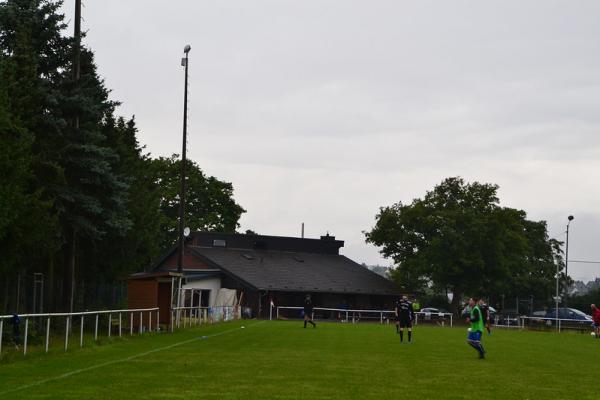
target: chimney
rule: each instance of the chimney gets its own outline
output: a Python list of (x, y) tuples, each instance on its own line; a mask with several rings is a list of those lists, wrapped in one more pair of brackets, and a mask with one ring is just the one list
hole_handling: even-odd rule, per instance
[(335, 241), (335, 236), (330, 236), (328, 232), (325, 236), (321, 236), (320, 239), (326, 241)]

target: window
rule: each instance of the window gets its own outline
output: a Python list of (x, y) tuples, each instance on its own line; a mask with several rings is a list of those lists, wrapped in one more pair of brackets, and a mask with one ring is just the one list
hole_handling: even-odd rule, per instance
[(226, 241), (221, 239), (217, 239), (213, 240), (213, 247), (226, 247)]

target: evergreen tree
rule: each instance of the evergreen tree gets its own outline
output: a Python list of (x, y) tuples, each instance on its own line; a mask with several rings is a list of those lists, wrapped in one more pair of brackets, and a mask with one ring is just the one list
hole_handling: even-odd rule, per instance
[[(45, 292), (50, 295), (50, 303), (61, 300), (63, 310), (72, 308), (72, 293), (77, 293), (79, 305), (97, 303), (99, 287), (104, 283), (113, 287), (116, 280), (145, 267), (166, 247), (175, 242), (178, 219), (179, 161), (175, 157), (152, 159), (138, 143), (135, 121), (115, 117), (116, 102), (109, 100), (109, 91), (98, 74), (91, 50), (81, 47), (80, 41), (65, 35), (64, 16), (59, 13), (61, 1), (39, 0), (8, 0), (0, 3), (0, 174), (0, 251), (3, 255), (0, 267), (0, 276), (6, 284), (4, 299), (9, 297), (9, 275), (46, 272)], [(234, 232), (244, 210), (233, 200), (233, 185), (204, 175), (196, 164), (189, 161), (187, 223), (192, 229)], [(64, 266), (58, 274), (55, 265)]]

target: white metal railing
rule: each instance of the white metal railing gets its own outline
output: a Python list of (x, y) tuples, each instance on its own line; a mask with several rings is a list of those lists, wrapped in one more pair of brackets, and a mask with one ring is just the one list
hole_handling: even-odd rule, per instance
[[(519, 326), (524, 330), (526, 321), (541, 322), (546, 326), (551, 328), (554, 323), (555, 328), (560, 333), (562, 329), (590, 327), (591, 328), (592, 324), (591, 320), (572, 319), (558, 318), (545, 317), (525, 316), (518, 316)], [(567, 325), (564, 328), (563, 325)]]
[(214, 307), (190, 306), (174, 307), (171, 311), (171, 317), (173, 322), (170, 327), (172, 332), (175, 327), (177, 328), (189, 326), (196, 326), (202, 324), (234, 320), (241, 318), (241, 306), (238, 305), (234, 306), (218, 306)]
[[(152, 331), (154, 327), (157, 331), (159, 327), (160, 316), (158, 308), (148, 308), (144, 309), (133, 309), (90, 311), (70, 313), (56, 313), (22, 314), (18, 315), (19, 319), (24, 321), (23, 348), (23, 354), (27, 355), (29, 331), (29, 321), (34, 319), (45, 320), (45, 352), (49, 351), (51, 318), (65, 318), (65, 329), (64, 350), (68, 351), (69, 339), (72, 329), (72, 321), (74, 317), (79, 317), (80, 321), (79, 344), (82, 348), (84, 344), (84, 331), (85, 321), (87, 317), (95, 317), (94, 328), (94, 341), (98, 341), (99, 323), (99, 315), (108, 315), (107, 336), (111, 337), (113, 326), (112, 316), (118, 316), (118, 336), (122, 337), (123, 319), (123, 314), (129, 315), (129, 322), (130, 335), (134, 334), (134, 321), (136, 316), (138, 316), (138, 333), (142, 334), (144, 330), (144, 318), (148, 322), (147, 327), (148, 331)], [(13, 315), (0, 315), (0, 356), (2, 353), (2, 341), (4, 325), (4, 321), (13, 319)], [(153, 314), (157, 316), (153, 326)]]
[(424, 321), (425, 320), (429, 320), (433, 317), (441, 318), (442, 320), (442, 326), (447, 317), (449, 317), (451, 328), (453, 325), (453, 314), (451, 313), (446, 313), (440, 312), (436, 313), (420, 312), (415, 312), (415, 325), (418, 324), (419, 316), (423, 316)]
[(183, 323), (184, 329), (189, 323), (189, 326), (196, 326), (208, 322), (208, 307), (195, 306), (191, 306), (187, 307), (181, 306), (183, 307), (175, 307), (171, 309), (171, 320), (170, 329), (172, 333), (175, 327), (179, 329)]
[[(364, 314), (373, 314), (377, 317), (373, 318), (371, 315), (371, 319), (379, 319), (380, 323), (389, 322), (389, 315), (395, 316), (395, 311), (391, 310), (381, 310), (359, 309), (344, 309), (320, 307), (313, 307), (313, 311), (330, 311), (337, 312), (345, 316), (344, 320), (347, 321), (357, 322), (360, 318), (365, 318)], [(425, 317), (425, 318), (435, 316), (445, 318), (450, 317), (450, 326), (453, 326), (453, 315), (450, 313), (433, 313), (415, 312), (415, 324), (418, 323), (419, 314)], [(280, 310), (303, 310), (304, 307), (288, 306), (276, 306), (276, 319), (280, 319)], [(272, 319), (272, 313), (270, 313), (269, 319)], [(366, 318), (370, 318), (367, 315)]]
[(500, 328), (521, 328), (521, 325), (520, 320), (518, 316), (501, 316), (497, 315), (493, 317), (493, 322), (492, 326)]
[[(374, 314), (376, 315), (375, 319), (379, 319), (380, 323), (384, 323), (384, 315), (390, 314), (394, 314), (394, 311), (386, 310), (369, 310), (329, 308), (323, 307), (313, 307), (313, 315), (315, 311), (330, 311), (337, 312), (345, 316), (345, 321), (349, 321), (352, 320), (352, 324), (356, 322), (362, 318), (368, 318), (367, 316), (363, 316), (363, 314)], [(276, 306), (276, 319), (280, 319), (280, 310), (303, 310), (305, 307), (285, 306)], [(270, 314), (270, 319), (272, 319), (272, 314)], [(385, 318), (386, 321), (389, 318)]]

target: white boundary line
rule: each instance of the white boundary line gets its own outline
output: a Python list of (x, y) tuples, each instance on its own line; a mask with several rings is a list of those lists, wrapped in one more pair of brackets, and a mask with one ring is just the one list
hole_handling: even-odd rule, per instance
[[(38, 381), (34, 383), (25, 385), (12, 389), (0, 392), (0, 395), (17, 392), (50, 382), (66, 378), (78, 374), (86, 372), (114, 364), (126, 362), (152, 354), (158, 352), (166, 350), (186, 344), (201, 340), (204, 340), (240, 330), (244, 327), (240, 327), (234, 328), (210, 335), (197, 337), (152, 350), (142, 353), (117, 360), (110, 361), (92, 366), (68, 372), (58, 376)], [(266, 321), (260, 321), (247, 326), (255, 326)]]

